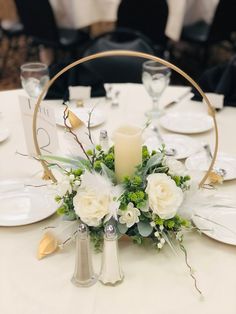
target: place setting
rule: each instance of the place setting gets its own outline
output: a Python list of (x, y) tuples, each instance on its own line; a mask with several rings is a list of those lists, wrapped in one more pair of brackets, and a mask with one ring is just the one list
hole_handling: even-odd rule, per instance
[[(236, 179), (236, 157), (232, 156), (228, 154), (219, 152), (217, 155), (217, 158), (214, 167), (213, 171), (214, 170), (222, 176), (224, 181), (227, 181)], [(185, 162), (185, 165), (188, 170), (192, 170), (205, 171), (207, 170), (212, 159), (212, 156), (209, 156), (209, 155), (203, 147), (202, 150), (199, 152), (188, 157)]]
[(53, 198), (56, 194), (55, 189), (52, 189), (51, 184), (46, 183), (44, 180), (24, 178), (15, 179), (1, 180), (0, 183), (0, 226), (19, 226), (31, 224), (42, 220), (47, 218), (52, 215), (56, 212), (57, 208), (56, 204)]
[[(94, 107), (74, 108), (73, 106), (69, 106), (70, 110), (86, 125), (87, 125), (89, 120), (91, 128), (99, 126), (104, 123), (106, 119), (105, 114), (101, 109)], [(56, 124), (59, 126), (63, 126), (64, 128), (64, 121), (63, 116), (65, 108), (65, 107), (60, 106), (60, 109), (58, 108), (55, 109), (55, 114)], [(90, 117), (91, 114), (91, 119)]]
[[(160, 107), (160, 100), (170, 81), (171, 70), (161, 65), (156, 66), (156, 62), (148, 61), (143, 64), (143, 72), (142, 76), (143, 84), (152, 101), (152, 109), (145, 113), (149, 120), (147, 131), (151, 130), (147, 136), (145, 143), (150, 151), (159, 149), (165, 144), (166, 154), (177, 159), (184, 159), (196, 153), (201, 149), (201, 145), (196, 139), (186, 135), (181, 135), (184, 134), (198, 134), (209, 130), (213, 128), (213, 122), (211, 117), (207, 115), (196, 113), (188, 113), (182, 112), (176, 113), (168, 112), (166, 108), (170, 107), (184, 100), (190, 92), (189, 88), (184, 89), (179, 95), (169, 99), (164, 106)], [(180, 134), (161, 134), (161, 127), (171, 132)]]
[(187, 311), (192, 314), (235, 314), (236, 258), (236, 147), (234, 143), (236, 108), (236, 44), (234, 16), (236, 2), (220, 0), (182, 0), (178, 4), (173, 0), (145, 1), (123, 0), (43, 0), (34, 2), (27, 0), (0, 0), (0, 188), (1, 314), (22, 314), (30, 312), (34, 314), (71, 313), (154, 314), (158, 313), (179, 314)]

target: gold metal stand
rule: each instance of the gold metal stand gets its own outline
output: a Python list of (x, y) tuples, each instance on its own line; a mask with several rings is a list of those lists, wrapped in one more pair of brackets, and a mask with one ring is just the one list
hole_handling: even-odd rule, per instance
[[(217, 123), (215, 115), (215, 111), (213, 107), (203, 91), (197, 83), (187, 74), (179, 68), (171, 63), (165, 60), (155, 56), (141, 52), (121, 50), (112, 50), (94, 54), (80, 59), (72, 63), (64, 68), (55, 75), (47, 84), (41, 93), (37, 101), (34, 112), (33, 119), (33, 137), (36, 151), (39, 157), (41, 153), (38, 143), (36, 131), (37, 121), (37, 117), (38, 111), (44, 95), (45, 95), (54, 82), (63, 74), (72, 68), (78, 65), (94, 59), (96, 59), (113, 56), (123, 56), (138, 57), (155, 61), (160, 63), (170, 68), (185, 78), (200, 94), (207, 105), (209, 114), (212, 116), (214, 124), (215, 136), (215, 144), (212, 161), (211, 162), (209, 168), (204, 176), (199, 183), (199, 187), (203, 186), (213, 168), (216, 159), (218, 148), (218, 130)], [(45, 171), (45, 174), (49, 177), (56, 183), (56, 179), (49, 169), (45, 161), (41, 160), (41, 163)]]

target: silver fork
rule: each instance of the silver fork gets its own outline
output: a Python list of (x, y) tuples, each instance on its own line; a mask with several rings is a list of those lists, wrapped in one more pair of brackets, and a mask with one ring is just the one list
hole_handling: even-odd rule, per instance
[[(207, 155), (211, 161), (213, 158), (213, 157), (209, 144), (204, 144), (206, 145), (203, 145), (204, 150), (206, 151)], [(223, 177), (227, 174), (227, 171), (225, 169), (221, 168), (217, 167), (219, 168), (214, 168), (215, 172), (218, 174)]]

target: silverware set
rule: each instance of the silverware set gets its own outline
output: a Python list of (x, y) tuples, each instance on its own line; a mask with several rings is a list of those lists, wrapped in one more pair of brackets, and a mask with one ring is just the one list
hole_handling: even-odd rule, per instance
[[(224, 169), (219, 167), (214, 167), (213, 169), (216, 173), (222, 177), (225, 177), (227, 173), (228, 172)], [(203, 147), (204, 149), (207, 154), (209, 160), (211, 161), (213, 158), (213, 157), (209, 144), (207, 144), (203, 145)]]

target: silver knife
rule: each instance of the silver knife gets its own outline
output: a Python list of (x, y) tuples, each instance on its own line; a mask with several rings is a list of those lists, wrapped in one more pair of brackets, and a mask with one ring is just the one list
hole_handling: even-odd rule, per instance
[(191, 93), (191, 90), (187, 89), (189, 90), (186, 90), (183, 94), (178, 97), (177, 97), (172, 101), (166, 104), (164, 107), (165, 108), (169, 107), (178, 103), (182, 100), (189, 94)]

